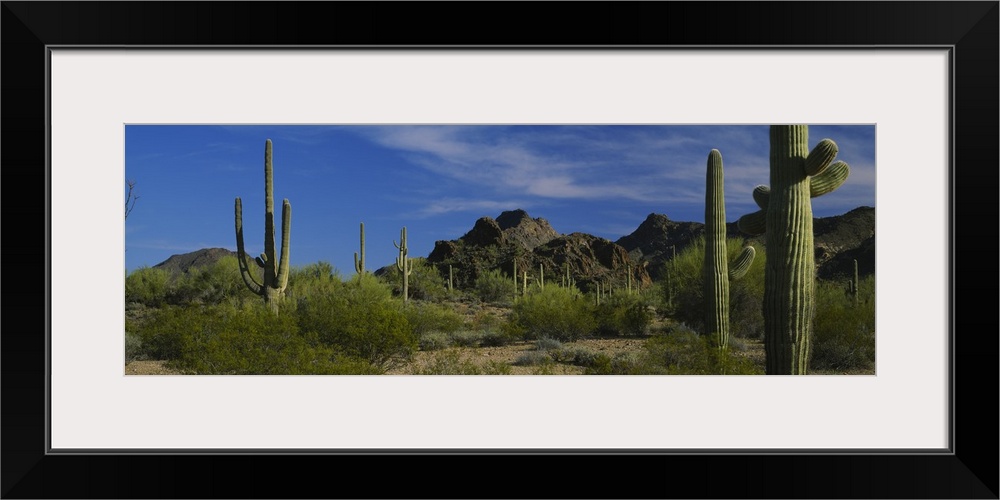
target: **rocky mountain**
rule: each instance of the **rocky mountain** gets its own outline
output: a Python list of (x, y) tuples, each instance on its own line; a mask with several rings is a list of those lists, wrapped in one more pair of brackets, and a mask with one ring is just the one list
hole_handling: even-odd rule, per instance
[(197, 267), (203, 267), (213, 264), (223, 257), (231, 255), (235, 257), (237, 252), (222, 248), (206, 248), (183, 254), (174, 255), (162, 262), (152, 267), (167, 270), (171, 275), (175, 276), (187, 273), (190, 268)]
[(516, 266), (518, 277), (527, 273), (529, 282), (536, 280), (541, 275), (549, 282), (559, 282), (568, 274), (580, 288), (587, 290), (598, 281), (622, 287), (627, 286), (630, 273), (632, 283), (652, 282), (644, 266), (633, 259), (623, 247), (609, 240), (582, 233), (560, 234), (543, 218), (532, 218), (522, 209), (502, 212), (496, 219), (486, 216), (477, 220), (471, 230), (456, 240), (438, 240), (426, 260), (446, 273), (449, 265), (453, 267), (459, 287), (471, 287), (480, 274), (497, 268), (507, 275), (513, 275)]
[[(859, 207), (841, 215), (814, 219), (814, 240), (816, 247), (817, 276), (821, 279), (839, 279), (853, 273), (853, 260), (857, 259), (859, 263), (859, 274), (864, 275), (875, 273), (875, 209), (871, 207)], [(659, 279), (663, 266), (672, 256), (674, 251), (680, 252), (696, 239), (704, 235), (704, 224), (695, 222), (676, 222), (661, 214), (650, 214), (634, 232), (617, 240), (618, 244), (627, 250), (632, 259), (646, 264), (653, 279)], [(765, 235), (751, 237), (742, 233), (735, 223), (729, 223), (726, 230), (730, 237), (740, 237), (764, 245)]]
[[(513, 273), (515, 261), (519, 275), (526, 270), (530, 278), (539, 274), (540, 265), (547, 279), (561, 279), (567, 268), (578, 285), (586, 291), (593, 283), (610, 281), (616, 286), (625, 286), (627, 274), (631, 273), (633, 282), (648, 282), (659, 279), (665, 263), (704, 234), (704, 223), (672, 221), (666, 215), (650, 213), (634, 232), (613, 241), (582, 233), (558, 234), (545, 219), (531, 217), (523, 210), (504, 211), (498, 218), (482, 217), (476, 221), (472, 229), (459, 239), (438, 241), (427, 260), (446, 273), (449, 263), (457, 274), (460, 286), (471, 286), (480, 273), (497, 268), (507, 274)], [(817, 272), (819, 279), (842, 279), (853, 274), (853, 260), (858, 259), (860, 275), (874, 274), (875, 256), (875, 208), (860, 207), (841, 215), (814, 219)], [(729, 235), (764, 244), (765, 236), (750, 237), (740, 232), (735, 222), (727, 225)]]

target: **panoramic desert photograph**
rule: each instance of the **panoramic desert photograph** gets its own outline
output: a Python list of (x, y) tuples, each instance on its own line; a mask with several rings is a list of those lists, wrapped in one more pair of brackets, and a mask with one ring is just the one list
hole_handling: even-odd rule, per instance
[(757, 124), (752, 125), (126, 125), (123, 187), (125, 254), (123, 335), (125, 375), (514, 375), (875, 375), (875, 125)]

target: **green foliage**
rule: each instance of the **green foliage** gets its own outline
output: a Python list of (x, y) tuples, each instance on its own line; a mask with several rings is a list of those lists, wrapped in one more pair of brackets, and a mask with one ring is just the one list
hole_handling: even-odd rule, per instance
[(229, 300), (240, 301), (247, 300), (255, 296), (244, 286), (240, 272), (237, 257), (228, 255), (222, 257), (214, 263), (204, 266), (191, 268), (184, 274), (178, 277), (171, 283), (168, 298), (169, 303), (176, 305), (185, 305), (192, 304), (213, 305), (220, 304)]
[[(700, 237), (693, 240), (689, 246), (677, 253), (671, 270), (674, 309), (669, 315), (675, 320), (689, 325), (695, 330), (701, 332), (705, 330), (705, 304), (703, 280), (705, 239)], [(765, 259), (760, 248), (755, 244), (756, 256), (745, 275), (739, 279), (731, 281), (729, 289), (730, 327), (733, 336), (748, 338), (761, 338), (763, 330), (763, 317), (761, 306), (763, 300)], [(740, 254), (745, 240), (738, 238), (727, 238), (728, 261), (732, 263)], [(665, 302), (668, 292), (665, 281), (660, 283), (660, 289)]]
[[(410, 273), (405, 282), (410, 299), (429, 301), (441, 301), (448, 296), (446, 277), (443, 277), (435, 266), (427, 262), (425, 258), (408, 258), (408, 267)], [(401, 297), (403, 293), (403, 277), (401, 271), (395, 266), (390, 266), (383, 278), (387, 283), (391, 284), (393, 293)]]
[(836, 283), (821, 282), (817, 283), (817, 304), (814, 322), (812, 359), (810, 365), (815, 370), (843, 371), (848, 370), (858, 370), (867, 371), (874, 370), (876, 350), (874, 276), (870, 275), (859, 281), (856, 306), (854, 296), (846, 294), (842, 286)]
[(169, 273), (165, 270), (143, 266), (134, 270), (125, 278), (125, 303), (140, 303), (152, 307), (158, 307), (164, 304), (167, 298), (168, 292)]
[(125, 364), (135, 361), (149, 359), (148, 355), (145, 349), (141, 338), (137, 334), (126, 331), (125, 336)]
[(338, 348), (348, 355), (362, 359), (383, 370), (388, 370), (400, 362), (409, 358), (416, 349), (418, 340), (407, 320), (400, 302), (393, 299), (390, 288), (370, 275), (359, 275), (352, 281), (338, 284), (335, 294), (315, 295), (299, 298), (299, 326), (306, 336), (317, 338), (320, 343)]
[[(274, 315), (270, 308), (257, 303), (242, 307), (224, 305), (198, 309), (184, 308), (177, 318), (188, 319), (188, 325), (175, 321), (174, 326), (187, 326), (184, 330), (171, 330), (171, 336), (182, 338), (180, 354), (171, 365), (182, 370), (202, 374), (270, 375), (287, 374), (375, 374), (377, 370), (367, 362), (344, 355), (331, 347), (314, 345), (298, 334), (298, 327), (294, 314)], [(189, 324), (193, 319), (197, 324)]]
[(596, 330), (597, 324), (592, 313), (589, 301), (576, 289), (549, 286), (520, 298), (515, 304), (510, 315), (511, 334), (529, 339), (547, 337), (559, 340), (573, 340), (590, 335)]
[(480, 274), (475, 281), (474, 289), (477, 297), (484, 302), (505, 305), (510, 304), (513, 296), (513, 283), (512, 278), (504, 275), (499, 269), (495, 269)]
[(337, 294), (342, 284), (342, 275), (330, 264), (323, 261), (300, 267), (291, 268), (286, 295), (295, 305), (307, 297)]
[(404, 309), (404, 313), (415, 335), (421, 337), (432, 332), (453, 333), (464, 326), (464, 317), (449, 306), (428, 302), (414, 302)]
[(763, 371), (748, 359), (737, 355), (729, 350), (720, 350), (713, 345), (712, 339), (689, 330), (651, 337), (645, 342), (642, 355), (629, 367), (630, 373), (657, 374), (724, 375), (740, 375), (763, 374)]
[(511, 373), (511, 367), (501, 362), (491, 361), (482, 366), (478, 365), (471, 360), (463, 359), (458, 350), (450, 349), (435, 354), (431, 360), (426, 366), (415, 371), (414, 375), (506, 375)]
[(645, 303), (640, 296), (628, 294), (616, 294), (603, 300), (593, 311), (597, 322), (597, 331), (602, 335), (626, 336), (631, 335), (645, 335), (653, 319), (653, 315), (649, 312)]

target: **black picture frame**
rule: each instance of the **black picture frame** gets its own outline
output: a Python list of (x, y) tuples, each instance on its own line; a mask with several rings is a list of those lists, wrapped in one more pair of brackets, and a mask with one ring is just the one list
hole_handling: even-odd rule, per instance
[[(4, 498), (347, 498), (530, 498), (998, 498), (997, 380), (996, 239), (993, 229), (972, 228), (971, 223), (998, 220), (998, 89), (1000, 2), (676, 2), (554, 3), (545, 8), (538, 3), (446, 2), (442, 3), (208, 2), (6, 2), (2, 3), (3, 131), (2, 163), (8, 184), (4, 218), (9, 239), (3, 250), (5, 261), (35, 276), (8, 278), (14, 293), (4, 294), (7, 324), (2, 336), (2, 493)], [(457, 46), (473, 48), (495, 46), (578, 47), (738, 46), (951, 47), (952, 98), (951, 241), (952, 404), (951, 453), (937, 454), (627, 454), (437, 453), (336, 455), (266, 454), (48, 454), (46, 448), (46, 395), (49, 265), (47, 141), (47, 46), (89, 46)], [(313, 466), (329, 472), (318, 476), (308, 472)], [(481, 485), (481, 491), (468, 490), (469, 482)], [(42, 329), (23, 326), (40, 320)]]

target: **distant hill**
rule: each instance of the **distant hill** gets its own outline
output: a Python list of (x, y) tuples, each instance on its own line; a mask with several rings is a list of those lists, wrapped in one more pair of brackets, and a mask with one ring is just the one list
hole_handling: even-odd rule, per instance
[(197, 267), (204, 267), (213, 264), (223, 257), (231, 255), (235, 257), (237, 252), (222, 248), (208, 248), (194, 251), (189, 253), (173, 255), (164, 261), (152, 267), (165, 270), (173, 276), (185, 274), (192, 268)]
[[(533, 218), (523, 209), (502, 212), (498, 217), (481, 216), (469, 231), (456, 240), (438, 240), (426, 260), (446, 275), (451, 264), (459, 287), (471, 287), (481, 273), (497, 268), (510, 276), (516, 266), (519, 277), (526, 271), (530, 282), (538, 277), (540, 265), (544, 270), (546, 282), (559, 282), (568, 270), (578, 286), (587, 291), (597, 282), (611, 282), (617, 287), (626, 285), (628, 273), (635, 283), (647, 283), (660, 278), (659, 273), (675, 251), (680, 252), (704, 233), (704, 223), (671, 221), (666, 215), (651, 213), (633, 232), (614, 241), (580, 232), (560, 234), (544, 218)], [(818, 278), (828, 280), (845, 279), (853, 273), (853, 260), (858, 259), (860, 275), (864, 276), (875, 273), (875, 207), (859, 207), (841, 215), (814, 219), (815, 254)], [(168, 270), (173, 275), (186, 274), (190, 268), (209, 265), (228, 255), (236, 256), (236, 252), (221, 248), (209, 248), (172, 256), (154, 267)], [(733, 222), (727, 225), (729, 236), (739, 236), (763, 244), (765, 236), (748, 237), (740, 232)], [(387, 267), (375, 272), (381, 275)]]
[[(501, 213), (497, 218), (481, 217), (467, 233), (458, 239), (437, 241), (427, 260), (446, 272), (449, 264), (459, 273), (461, 286), (470, 285), (481, 272), (498, 268), (510, 275), (516, 261), (518, 273), (527, 270), (534, 277), (541, 264), (547, 279), (559, 279), (568, 267), (577, 284), (586, 290), (589, 283), (611, 280), (616, 285), (624, 286), (626, 273), (631, 272), (633, 280), (643, 282), (658, 279), (664, 263), (704, 234), (704, 223), (673, 221), (663, 214), (652, 213), (631, 233), (614, 242), (584, 233), (559, 234), (545, 219), (531, 217), (521, 209)], [(842, 215), (814, 219), (817, 276), (822, 279), (840, 279), (853, 273), (853, 259), (858, 259), (860, 275), (875, 273), (875, 208), (859, 207)], [(750, 237), (740, 232), (735, 223), (728, 223), (728, 235), (764, 244), (765, 236)]]

